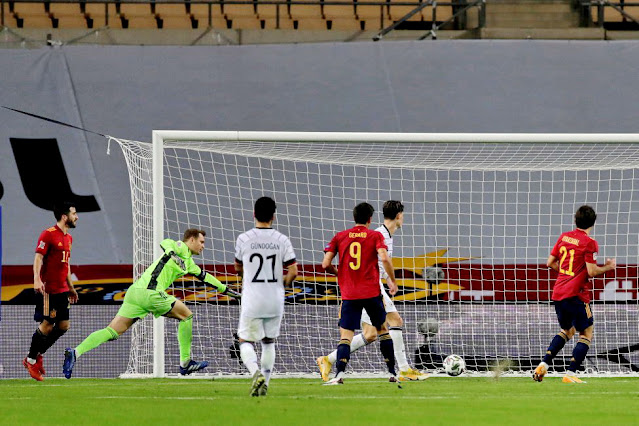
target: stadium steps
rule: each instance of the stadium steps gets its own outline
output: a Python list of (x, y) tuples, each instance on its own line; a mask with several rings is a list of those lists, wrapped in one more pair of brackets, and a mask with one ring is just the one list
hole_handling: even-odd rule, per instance
[(579, 11), (573, 8), (571, 0), (493, 0), (486, 3), (486, 28), (509, 28), (528, 29), (575, 28), (579, 27)]

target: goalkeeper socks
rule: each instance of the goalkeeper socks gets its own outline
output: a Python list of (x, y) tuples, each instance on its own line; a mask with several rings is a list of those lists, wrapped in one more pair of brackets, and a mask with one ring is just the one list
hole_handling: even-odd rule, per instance
[(94, 349), (104, 343), (108, 341), (115, 340), (119, 337), (118, 333), (111, 327), (107, 327), (96, 331), (92, 333), (79, 345), (75, 349), (76, 357), (80, 358), (79, 357), (85, 353), (89, 351)]
[[(28, 353), (27, 358), (34, 360), (33, 364), (39, 353), (43, 353), (42, 347), (43, 348), (46, 346), (47, 340), (47, 335), (43, 334), (41, 330), (37, 328), (32, 337), (31, 345)], [(32, 362), (29, 360), (30, 364)]]
[(392, 339), (393, 343), (394, 351), (394, 355), (400, 372), (405, 371), (409, 369), (409, 365), (406, 356), (406, 352), (403, 337), (403, 331), (401, 327), (390, 327), (389, 333)]
[(380, 349), (389, 372), (391, 375), (396, 376), (394, 350), (392, 337), (387, 333), (383, 333), (385, 334), (380, 334), (378, 338), (380, 343)]
[(261, 371), (265, 378), (265, 382), (268, 387), (275, 360), (276, 355), (275, 350), (275, 343), (262, 343), (262, 347), (261, 360), (260, 362), (261, 366)]
[[(371, 343), (367, 341), (364, 337), (362, 332), (354, 337), (350, 345), (350, 353), (352, 353), (367, 345)], [(331, 364), (335, 364), (337, 360), (337, 349), (328, 355), (328, 359)]]
[(180, 357), (180, 363), (181, 367), (186, 368), (191, 360), (192, 332), (192, 327), (193, 315), (191, 315), (185, 319), (180, 321), (178, 327), (178, 338)]
[(249, 371), (252, 377), (259, 368), (257, 361), (257, 356), (254, 348), (253, 343), (247, 342), (242, 342), (240, 345), (240, 354), (242, 361)]
[(561, 330), (553, 339), (550, 345), (547, 350), (543, 360), (546, 364), (550, 364), (552, 360), (557, 354), (565, 345), (568, 340), (567, 335)]
[(350, 359), (350, 344), (349, 340), (345, 339), (341, 339), (338, 345), (337, 352), (337, 374), (344, 373), (347, 365)]
[(65, 334), (67, 330), (62, 330), (56, 326), (53, 329), (46, 337), (47, 337), (45, 345), (41, 347), (40, 353), (43, 354), (63, 335)]
[(584, 337), (581, 337), (573, 350), (572, 356), (570, 364), (568, 368), (569, 372), (575, 373), (584, 360), (589, 349), (590, 340)]

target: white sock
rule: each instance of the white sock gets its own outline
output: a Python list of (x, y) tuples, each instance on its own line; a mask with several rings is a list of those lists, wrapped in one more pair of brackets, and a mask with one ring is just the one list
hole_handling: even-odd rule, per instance
[(350, 348), (351, 348), (351, 353), (352, 353), (367, 345), (368, 343), (364, 337), (362, 333), (360, 333), (353, 338)]
[[(360, 348), (369, 344), (364, 337), (362, 333), (360, 333), (353, 338), (350, 348), (352, 353), (360, 349)], [(337, 349), (328, 355), (328, 359), (331, 364), (335, 364), (337, 360)]]
[(253, 344), (248, 342), (244, 342), (240, 344), (240, 353), (242, 361), (249, 371), (252, 376), (259, 368), (257, 361), (257, 356)]
[(409, 367), (409, 365), (406, 356), (406, 352), (403, 337), (403, 332), (401, 328), (397, 328), (391, 327), (389, 332), (393, 342), (394, 352), (395, 357), (398, 367), (399, 371), (406, 371)]
[(275, 343), (262, 343), (261, 363), (261, 371), (265, 378), (265, 382), (268, 387), (270, 379), (275, 360), (276, 353), (275, 352)]
[(36, 360), (31, 358), (27, 357), (27, 362), (32, 365), (36, 363)]

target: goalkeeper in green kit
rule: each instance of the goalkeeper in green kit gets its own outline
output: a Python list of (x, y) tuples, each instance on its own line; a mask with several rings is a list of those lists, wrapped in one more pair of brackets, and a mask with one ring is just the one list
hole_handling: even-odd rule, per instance
[(106, 328), (93, 332), (77, 348), (66, 348), (63, 372), (66, 378), (70, 380), (76, 360), (82, 355), (108, 341), (116, 339), (125, 332), (138, 320), (151, 313), (156, 317), (162, 316), (179, 319), (178, 336), (180, 355), (180, 375), (187, 375), (209, 366), (207, 361), (196, 362), (191, 359), (192, 327), (193, 313), (183, 302), (164, 292), (175, 280), (188, 274), (194, 276), (203, 282), (217, 288), (217, 290), (232, 297), (239, 298), (239, 294), (229, 289), (213, 276), (201, 270), (193, 261), (192, 255), (199, 255), (203, 251), (206, 232), (196, 229), (186, 229), (182, 242), (166, 239), (160, 244), (165, 253), (147, 268), (141, 277), (128, 288), (122, 305), (115, 317)]

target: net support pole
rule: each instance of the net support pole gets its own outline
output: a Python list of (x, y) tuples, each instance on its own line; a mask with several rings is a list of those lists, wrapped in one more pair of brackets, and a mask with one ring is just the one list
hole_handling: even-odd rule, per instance
[[(153, 136), (152, 161), (153, 195), (152, 194), (153, 206), (153, 257), (157, 258), (162, 255), (160, 244), (163, 239), (164, 229), (164, 198), (163, 189), (164, 185), (163, 160), (163, 137), (154, 131)], [(153, 377), (164, 378), (165, 370), (164, 360), (165, 344), (164, 340), (165, 330), (164, 317), (153, 318)]]

